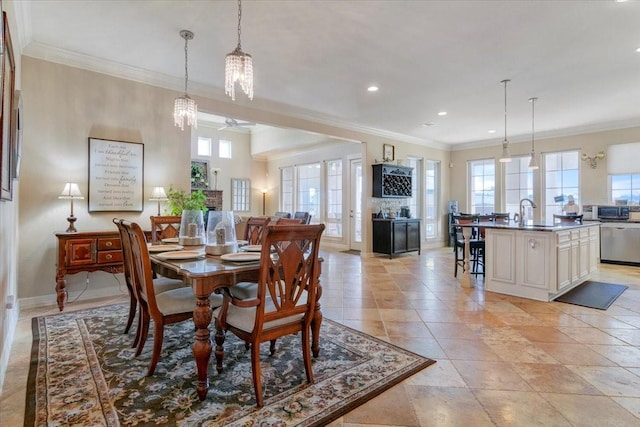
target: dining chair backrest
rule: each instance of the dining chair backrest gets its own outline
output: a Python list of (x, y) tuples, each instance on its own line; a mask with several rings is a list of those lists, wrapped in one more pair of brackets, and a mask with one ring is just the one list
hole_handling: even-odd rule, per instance
[(280, 212), (276, 212), (275, 215), (276, 217), (285, 218), (291, 218), (291, 213), (287, 212), (283, 212), (279, 211)]
[(258, 245), (262, 244), (264, 235), (266, 228), (270, 221), (270, 217), (250, 217), (247, 221), (244, 238), (248, 243), (250, 245)]
[(307, 212), (297, 211), (299, 212), (295, 212), (293, 218), (299, 218), (304, 220), (304, 224), (309, 224), (311, 219), (311, 215)]
[(280, 226), (285, 225), (299, 225), (304, 224), (304, 219), (300, 218), (278, 218), (277, 222), (276, 220), (276, 225)]
[(138, 302), (146, 308), (151, 313), (158, 312), (155, 296), (153, 281), (153, 274), (148, 249), (143, 231), (139, 225), (122, 219), (121, 223), (128, 235), (131, 254), (131, 275), (138, 298)]
[(150, 216), (151, 224), (151, 239), (153, 244), (166, 238), (174, 238), (179, 236), (179, 230), (181, 222), (181, 216)]
[(554, 223), (575, 223), (582, 224), (583, 222), (583, 214), (577, 215), (567, 215), (555, 214), (553, 215), (554, 219)]
[[(477, 223), (479, 216), (471, 214), (459, 214), (453, 216), (453, 221), (454, 225), (457, 224), (468, 224)], [(462, 238), (462, 227), (455, 227), (456, 234), (458, 239)], [(477, 238), (477, 229), (475, 226), (472, 230), (472, 234), (471, 238)]]
[(121, 247), (123, 258), (123, 270), (126, 286), (129, 293), (130, 301), (130, 305), (128, 318), (124, 333), (128, 333), (129, 330), (133, 322), (137, 308), (137, 304), (139, 297), (132, 278), (132, 259), (130, 242), (128, 234), (120, 219), (114, 217), (113, 223), (117, 226), (121, 242)]

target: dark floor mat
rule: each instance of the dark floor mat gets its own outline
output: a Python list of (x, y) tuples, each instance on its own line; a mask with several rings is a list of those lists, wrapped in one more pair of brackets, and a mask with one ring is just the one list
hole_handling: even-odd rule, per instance
[(592, 281), (587, 281), (574, 289), (555, 299), (555, 301), (588, 307), (602, 310), (606, 310), (629, 286)]

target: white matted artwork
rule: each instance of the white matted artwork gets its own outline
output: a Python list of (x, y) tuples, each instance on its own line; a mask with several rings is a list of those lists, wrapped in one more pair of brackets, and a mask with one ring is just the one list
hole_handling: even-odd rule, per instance
[(89, 138), (89, 212), (114, 211), (128, 211), (143, 212), (144, 144), (120, 141), (93, 138)]

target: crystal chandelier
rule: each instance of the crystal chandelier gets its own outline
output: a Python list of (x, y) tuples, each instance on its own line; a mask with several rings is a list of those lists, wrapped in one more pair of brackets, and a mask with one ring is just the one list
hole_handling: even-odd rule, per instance
[(509, 79), (505, 79), (500, 82), (504, 84), (505, 102), (504, 101), (505, 106), (504, 110), (505, 128), (504, 139), (502, 143), (502, 154), (498, 162), (511, 162), (512, 160), (509, 154), (508, 148), (509, 144), (507, 137), (507, 83), (511, 81)]
[(534, 131), (535, 101), (539, 98), (533, 97), (528, 100), (532, 105), (532, 121), (531, 144), (531, 156), (528, 168), (534, 170), (540, 168), (537, 162), (534, 145)]
[(225, 62), (225, 91), (227, 95), (231, 96), (232, 100), (235, 101), (235, 84), (239, 83), (242, 90), (247, 95), (249, 99), (253, 100), (253, 68), (251, 55), (243, 52), (241, 48), (241, 17), (242, 15), (241, 0), (238, 0), (238, 25), (237, 29), (238, 37), (238, 43), (236, 49), (232, 52), (226, 55)]
[(184, 123), (186, 119), (188, 125), (197, 128), (197, 105), (193, 99), (189, 97), (187, 93), (188, 79), (188, 70), (187, 66), (188, 54), (188, 49), (187, 45), (188, 41), (193, 39), (194, 33), (188, 30), (182, 30), (179, 34), (185, 41), (185, 45), (184, 49), (185, 53), (185, 95), (176, 98), (174, 104), (174, 120), (175, 126), (178, 126), (182, 130), (184, 130)]

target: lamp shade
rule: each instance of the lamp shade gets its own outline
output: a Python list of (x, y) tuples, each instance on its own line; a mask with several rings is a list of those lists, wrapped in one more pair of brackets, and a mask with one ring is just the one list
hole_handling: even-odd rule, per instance
[(77, 183), (71, 182), (67, 182), (62, 192), (59, 196), (59, 199), (72, 199), (70, 200), (79, 199), (84, 199), (80, 191)]
[(168, 200), (164, 187), (154, 187), (149, 200), (156, 201), (163, 201)]

